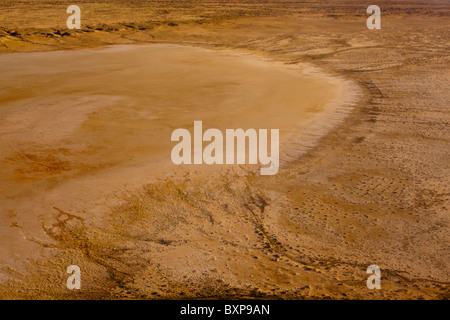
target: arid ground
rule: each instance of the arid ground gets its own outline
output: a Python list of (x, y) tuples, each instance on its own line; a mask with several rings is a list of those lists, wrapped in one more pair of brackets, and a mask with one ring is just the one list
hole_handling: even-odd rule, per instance
[[(450, 98), (450, 3), (446, 1), (286, 1), (158, 1), (76, 1), (81, 10), (81, 30), (66, 29), (67, 4), (56, 1), (0, 1), (0, 61), (4, 62), (0, 93), (0, 173), (0, 204), (0, 299), (177, 299), (184, 298), (341, 299), (449, 299), (450, 132), (448, 105)], [(289, 68), (310, 69), (331, 79), (340, 79), (357, 86), (358, 98), (351, 111), (339, 116), (332, 129), (312, 142), (298, 141), (304, 152), (284, 163), (276, 175), (264, 176), (246, 166), (200, 168), (171, 167), (146, 175), (133, 167), (121, 168), (119, 181), (111, 173), (127, 159), (142, 166), (140, 155), (145, 153), (143, 133), (151, 116), (133, 104), (127, 114), (123, 108), (88, 109), (94, 103), (103, 103), (99, 95), (79, 100), (64, 111), (57, 97), (59, 88), (47, 84), (64, 85), (76, 95), (82, 91), (84, 79), (77, 76), (79, 61), (67, 66), (78, 86), (71, 87), (56, 78), (32, 78), (26, 73), (30, 70), (50, 71), (44, 50), (59, 57), (70, 55), (84, 59), (86, 52), (122, 45), (149, 45), (153, 44), (183, 45), (209, 50), (254, 56)], [(66, 289), (67, 266), (76, 264), (81, 268), (82, 290)], [(373, 3), (381, 7), (381, 30), (368, 30), (366, 8)], [(381, 267), (381, 290), (368, 290), (366, 268), (372, 264)], [(83, 60), (93, 86), (97, 79), (115, 91), (117, 83), (109, 83)], [(21, 102), (37, 93), (37, 87), (47, 102), (34, 109)], [(74, 140), (63, 140), (75, 124), (85, 130), (75, 136), (85, 143), (74, 148)], [(272, 89), (277, 83), (293, 97), (280, 78), (264, 84)], [(89, 137), (89, 130), (106, 133), (104, 141)], [(204, 92), (217, 99), (220, 88), (212, 87)], [(332, 86), (325, 86), (319, 99), (327, 99)], [(16, 115), (8, 117), (15, 102), (20, 101)], [(168, 114), (167, 130), (175, 130)], [(174, 84), (183, 83), (174, 70)], [(219, 119), (231, 118), (225, 109)], [(114, 120), (115, 126), (107, 126), (105, 119)], [(27, 188), (13, 190), (13, 183)], [(48, 149), (42, 150), (42, 136)], [(117, 153), (110, 146), (122, 147)]]

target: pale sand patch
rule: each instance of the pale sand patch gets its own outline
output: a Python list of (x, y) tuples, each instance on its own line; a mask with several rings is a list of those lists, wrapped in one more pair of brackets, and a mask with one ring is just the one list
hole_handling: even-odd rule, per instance
[[(50, 224), (56, 208), (84, 217), (91, 223), (99, 224), (109, 209), (122, 201), (124, 193), (133, 191), (158, 177), (164, 176), (179, 170), (170, 162), (170, 152), (175, 143), (170, 142), (171, 132), (178, 127), (192, 130), (194, 120), (202, 120), (204, 129), (217, 128), (223, 131), (229, 128), (280, 129), (282, 161), (296, 158), (311, 147), (346, 115), (358, 97), (358, 87), (346, 80), (325, 75), (310, 65), (290, 66), (235, 51), (221, 51), (174, 45), (152, 45), (148, 46), (117, 46), (100, 50), (2, 55), (1, 59), (0, 104), (1, 196), (0, 200), (1, 238), (0, 254), (3, 264), (15, 265), (26, 257), (39, 257), (42, 253), (42, 244), (52, 243), (42, 228)], [(219, 172), (224, 167), (211, 167), (209, 171)]]

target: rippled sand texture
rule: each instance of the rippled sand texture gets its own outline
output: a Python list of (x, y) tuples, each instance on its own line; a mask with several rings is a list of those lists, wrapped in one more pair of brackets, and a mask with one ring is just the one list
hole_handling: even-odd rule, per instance
[[(351, 110), (338, 110), (340, 125), (320, 139), (311, 136), (308, 145), (289, 144), (308, 152), (287, 162), (276, 176), (262, 177), (244, 167), (231, 170), (168, 170), (158, 166), (158, 179), (148, 180), (154, 169), (142, 170), (142, 161), (155, 150), (138, 148), (143, 140), (125, 143), (132, 133), (115, 136), (116, 129), (126, 131), (127, 120), (138, 126), (157, 120), (141, 110), (134, 99), (95, 97), (71, 100), (73, 113), (54, 113), (59, 119), (72, 118), (59, 126), (58, 131), (70, 147), (74, 147), (73, 129), (85, 145), (58, 151), (60, 158), (32, 157), (19, 148), (22, 133), (30, 147), (40, 146), (39, 137), (46, 137), (49, 146), (57, 140), (48, 131), (55, 123), (41, 110), (36, 121), (46, 126), (37, 133), (26, 129), (35, 121), (31, 109), (9, 123), (23, 129), (14, 133), (17, 143), (8, 145), (9, 160), (1, 169), (19, 176), (33, 176), (17, 182), (28, 191), (13, 197), (3, 197), (5, 205), (22, 213), (4, 210), (8, 224), (1, 223), (1, 234), (10, 245), (5, 259), (18, 263), (2, 265), (0, 296), (8, 298), (97, 298), (114, 299), (209, 298), (408, 299), (448, 299), (449, 269), (449, 137), (449, 4), (443, 1), (381, 0), (377, 3), (382, 9), (382, 30), (366, 29), (366, 8), (358, 1), (268, 1), (236, 0), (225, 6), (222, 1), (111, 1), (79, 1), (83, 13), (82, 31), (65, 30), (65, 6), (48, 2), (2, 1), (5, 10), (0, 10), (0, 50), (6, 62), (10, 53), (98, 47), (113, 44), (173, 43), (206, 48), (244, 52), (288, 65), (299, 72), (317, 73), (316, 66), (331, 76), (321, 99), (344, 78), (356, 82), (365, 95)], [(124, 152), (109, 160), (114, 151), (89, 136), (105, 116), (125, 119), (102, 133), (122, 145)], [(78, 264), (82, 271), (82, 290), (74, 292), (65, 289), (66, 269), (69, 264)], [(368, 290), (366, 268), (373, 263), (381, 267), (382, 290)], [(59, 108), (50, 99), (57, 93), (41, 83), (48, 91), (48, 106), (41, 106), (42, 110)], [(128, 101), (134, 113), (123, 113), (119, 107), (122, 101)], [(28, 252), (13, 250), (12, 243), (27, 244)], [(117, 193), (99, 194), (99, 182)], [(89, 161), (102, 163), (102, 168), (84, 165)], [(14, 188), (2, 187), (2, 193), (15, 194)], [(114, 171), (114, 167), (128, 162), (133, 165)], [(26, 70), (10, 63), (5, 69)], [(127, 160), (130, 149), (140, 156)], [(75, 123), (91, 123), (77, 131)], [(331, 129), (312, 126), (316, 133)], [(80, 209), (83, 203), (92, 203), (88, 209)], [(22, 261), (34, 252), (36, 259)], [(26, 216), (37, 217), (38, 221), (22, 219)], [(12, 105), (13, 101), (1, 100), (3, 105)], [(62, 86), (71, 83), (67, 80), (56, 83)], [(41, 179), (52, 171), (51, 179)], [(349, 115), (343, 122), (341, 112)], [(77, 167), (68, 166), (76, 159)], [(218, 90), (204, 89), (204, 94)], [(46, 204), (40, 208), (32, 203)]]

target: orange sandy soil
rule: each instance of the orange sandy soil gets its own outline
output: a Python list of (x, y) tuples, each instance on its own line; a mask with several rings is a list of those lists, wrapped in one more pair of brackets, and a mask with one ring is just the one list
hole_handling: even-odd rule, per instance
[[(310, 63), (334, 75), (344, 76), (357, 82), (366, 94), (343, 124), (327, 135), (305, 155), (282, 168), (277, 175), (263, 177), (244, 170), (205, 176), (190, 172), (173, 174), (132, 193), (119, 206), (104, 214), (103, 223), (94, 223), (88, 213), (59, 208), (48, 210), (53, 219), (43, 221), (44, 238), (30, 238), (30, 244), (42, 257), (22, 262), (19, 266), (2, 266), (0, 297), (7, 299), (163, 299), (188, 298), (333, 299), (448, 299), (449, 269), (449, 145), (450, 133), (448, 105), (450, 88), (449, 55), (449, 25), (450, 5), (443, 1), (377, 1), (382, 11), (382, 30), (367, 30), (365, 9), (371, 4), (358, 1), (226, 1), (77, 1), (82, 10), (82, 29), (75, 31), (65, 29), (66, 6), (54, 1), (2, 1), (0, 13), (0, 53), (24, 52), (97, 47), (113, 44), (171, 43), (249, 52), (289, 64)], [(65, 288), (66, 269), (69, 264), (78, 264), (82, 271), (82, 290), (70, 291)], [(366, 268), (374, 264), (381, 266), (382, 290), (368, 290)], [(51, 172), (54, 159), (37, 159), (47, 167)], [(27, 232), (11, 218), (11, 227)]]

